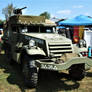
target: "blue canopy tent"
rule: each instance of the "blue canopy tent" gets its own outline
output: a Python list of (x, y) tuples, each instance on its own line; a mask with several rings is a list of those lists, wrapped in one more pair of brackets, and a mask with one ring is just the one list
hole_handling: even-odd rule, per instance
[[(67, 37), (71, 39), (74, 41), (76, 40), (74, 40), (76, 36), (77, 41), (79, 41), (79, 37), (81, 39), (83, 39), (84, 28), (88, 27), (92, 28), (92, 18), (89, 17), (84, 15), (80, 15), (78, 16), (74, 17), (76, 18), (69, 19), (62, 21), (61, 21), (57, 24), (60, 26), (66, 26), (66, 28), (69, 27), (69, 31), (65, 31), (67, 32), (68, 32), (68, 33)], [(83, 26), (83, 27), (82, 28), (82, 26)], [(69, 36), (70, 37), (68, 37), (68, 36)]]
[(60, 27), (61, 26), (79, 26), (84, 25), (85, 26), (92, 25), (92, 18), (87, 17), (89, 16), (80, 15), (74, 18), (62, 21), (61, 21), (58, 23)]

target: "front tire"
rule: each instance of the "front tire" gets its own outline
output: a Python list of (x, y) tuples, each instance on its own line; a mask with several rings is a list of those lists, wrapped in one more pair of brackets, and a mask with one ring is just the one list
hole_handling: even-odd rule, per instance
[(85, 69), (84, 64), (78, 64), (76, 65), (72, 65), (70, 69), (69, 70), (69, 74), (72, 79), (77, 80), (82, 80), (85, 76)]
[(37, 67), (35, 65), (35, 60), (26, 55), (25, 57), (24, 55), (24, 58), (22, 62), (23, 62), (22, 72), (24, 76), (24, 79), (25, 83), (27, 86), (32, 88), (37, 86), (38, 76)]

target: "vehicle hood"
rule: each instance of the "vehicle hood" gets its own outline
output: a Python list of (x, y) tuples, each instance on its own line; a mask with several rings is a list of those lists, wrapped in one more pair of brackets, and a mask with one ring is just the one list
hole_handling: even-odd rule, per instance
[(71, 42), (71, 40), (65, 37), (58, 34), (54, 34), (53, 32), (53, 34), (49, 33), (50, 34), (42, 33), (37, 34), (39, 33), (24, 33), (24, 35), (36, 38), (48, 41), (49, 42), (54, 42), (52, 41), (57, 42), (59, 41), (60, 43), (61, 40), (65, 42), (66, 41), (67, 42)]

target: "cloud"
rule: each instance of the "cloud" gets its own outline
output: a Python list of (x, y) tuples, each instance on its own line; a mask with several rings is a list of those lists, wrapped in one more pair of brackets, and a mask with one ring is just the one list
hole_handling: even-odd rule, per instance
[(57, 17), (53, 14), (51, 14), (51, 18), (54, 18)]
[(92, 15), (91, 14), (87, 12), (85, 13), (84, 14), (84, 15), (88, 16)]
[(51, 18), (55, 17), (55, 15), (51, 14)]
[(80, 8), (78, 9), (85, 7), (82, 5), (76, 5), (72, 7), (75, 8)]
[(24, 9), (23, 11), (22, 9), (22, 14), (25, 15), (30, 15), (30, 11), (27, 10), (29, 9)]
[(56, 14), (60, 14), (67, 15), (71, 14), (72, 11), (70, 10), (61, 10), (56, 12), (58, 13)]
[(23, 12), (22, 13), (25, 15), (27, 12), (27, 10), (25, 9), (21, 11)]

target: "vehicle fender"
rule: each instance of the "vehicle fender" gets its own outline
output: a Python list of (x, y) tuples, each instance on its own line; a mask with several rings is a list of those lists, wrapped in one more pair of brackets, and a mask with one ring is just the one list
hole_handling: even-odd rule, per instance
[(38, 47), (34, 47), (32, 48), (25, 48), (27, 54), (30, 55), (41, 55), (46, 56), (45, 52), (40, 48)]
[(57, 71), (68, 70), (70, 69), (72, 65), (81, 64), (85, 64), (85, 70), (89, 70), (92, 66), (92, 60), (88, 58), (81, 58), (83, 57), (79, 58), (81, 57), (76, 58), (78, 57), (71, 59), (61, 64), (54, 64), (46, 62), (41, 62), (40, 60), (36, 60), (36, 65), (41, 68), (44, 69)]
[(85, 70), (91, 69), (89, 68), (92, 67), (92, 60), (90, 58), (82, 57), (77, 57), (69, 60), (65, 63), (63, 68), (67, 69), (71, 67), (72, 65), (79, 64), (85, 64)]

